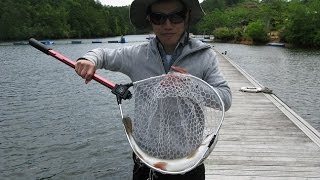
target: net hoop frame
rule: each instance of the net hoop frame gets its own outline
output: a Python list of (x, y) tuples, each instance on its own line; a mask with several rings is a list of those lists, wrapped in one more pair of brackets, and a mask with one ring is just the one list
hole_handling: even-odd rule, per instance
[[(130, 117), (124, 117), (122, 114), (122, 121), (126, 132), (126, 136), (133, 151), (142, 163), (146, 165), (150, 168), (154, 170), (163, 174), (184, 174), (190, 171), (195, 168), (203, 162), (210, 154), (214, 148), (218, 140), (218, 134), (224, 120), (225, 112), (224, 104), (217, 90), (209, 84), (203, 80), (195, 76), (188, 74), (183, 74), (184, 76), (188, 76), (197, 80), (205, 84), (213, 91), (214, 91), (220, 102), (221, 106), (221, 119), (218, 126), (217, 126), (216, 130), (211, 133), (202, 141), (201, 145), (197, 148), (195, 152), (190, 155), (177, 159), (172, 159), (170, 160), (153, 157), (145, 153), (137, 144), (134, 139), (132, 135), (133, 130), (132, 129), (132, 123)], [(164, 74), (159, 76), (156, 76), (133, 82), (133, 85), (146, 81), (149, 81), (153, 79), (160, 78), (170, 75), (168, 74)]]

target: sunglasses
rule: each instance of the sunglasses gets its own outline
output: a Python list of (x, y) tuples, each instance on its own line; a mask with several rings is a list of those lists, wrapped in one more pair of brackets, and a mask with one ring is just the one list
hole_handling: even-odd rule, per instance
[(149, 17), (151, 22), (156, 25), (161, 25), (165, 23), (168, 18), (170, 22), (174, 24), (178, 24), (183, 22), (185, 20), (186, 16), (186, 12), (184, 11), (180, 11), (178, 12), (173, 12), (168, 14), (160, 13), (153, 13), (155, 12), (150, 13)]

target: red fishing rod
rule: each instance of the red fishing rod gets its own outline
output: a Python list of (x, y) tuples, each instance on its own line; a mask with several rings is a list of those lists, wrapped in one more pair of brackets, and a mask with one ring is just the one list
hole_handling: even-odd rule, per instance
[[(123, 85), (124, 84), (116, 84), (96, 74), (94, 74), (92, 79), (107, 87), (112, 90), (111, 92), (117, 96), (118, 105), (119, 104), (121, 104), (121, 100), (124, 99), (130, 99), (132, 96), (131, 92), (127, 89), (132, 86), (132, 83)], [(64, 63), (70, 67), (74, 69), (75, 69), (75, 62), (66, 57), (59, 53), (46, 46), (42, 43), (33, 38), (29, 38), (29, 44), (44, 53), (51, 56)]]

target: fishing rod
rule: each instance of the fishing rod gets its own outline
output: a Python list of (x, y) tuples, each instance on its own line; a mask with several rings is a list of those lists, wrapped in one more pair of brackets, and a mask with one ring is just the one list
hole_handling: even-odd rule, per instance
[[(95, 73), (92, 78), (94, 80), (110, 89), (112, 93), (116, 95), (118, 104), (121, 104), (121, 100), (124, 99), (124, 100), (129, 99), (133, 96), (131, 93), (128, 89), (133, 85), (132, 83), (128, 84), (116, 84), (102, 77)], [(29, 44), (35, 48), (46, 54), (51, 56), (64, 63), (70, 67), (74, 69), (75, 69), (75, 65), (76, 63), (63, 55), (53, 50), (42, 43), (33, 38), (29, 38)]]

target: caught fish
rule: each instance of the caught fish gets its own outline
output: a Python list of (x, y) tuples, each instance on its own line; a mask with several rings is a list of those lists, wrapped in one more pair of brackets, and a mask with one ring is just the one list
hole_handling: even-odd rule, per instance
[(151, 168), (161, 173), (166, 174), (183, 174), (193, 169), (202, 163), (203, 161), (209, 154), (213, 149), (218, 140), (217, 135), (212, 134), (205, 138), (201, 144), (194, 152), (189, 155), (182, 158), (176, 159), (162, 159), (153, 157), (144, 152), (137, 144), (132, 135), (133, 131), (132, 126), (132, 122), (130, 117), (124, 117), (123, 122), (127, 138), (132, 149), (138, 158), (145, 164)]

